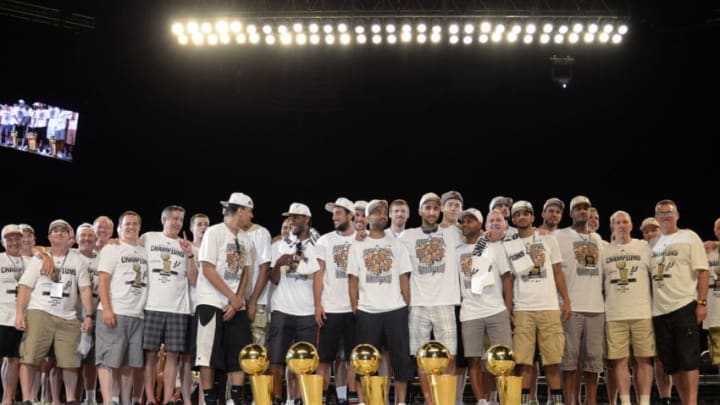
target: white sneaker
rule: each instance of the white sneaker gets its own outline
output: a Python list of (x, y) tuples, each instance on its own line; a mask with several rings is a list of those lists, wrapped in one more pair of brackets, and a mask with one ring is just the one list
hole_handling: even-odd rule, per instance
[(486, 399), (482, 399), (477, 401), (477, 405), (489, 405), (489, 403)]
[(234, 400), (232, 399), (227, 399), (226, 401), (226, 405), (235, 405)]

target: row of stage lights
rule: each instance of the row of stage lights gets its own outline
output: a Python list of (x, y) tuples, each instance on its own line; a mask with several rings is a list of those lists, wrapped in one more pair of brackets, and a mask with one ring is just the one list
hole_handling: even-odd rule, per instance
[(213, 46), (235, 44), (300, 46), (315, 45), (387, 44), (392, 45), (399, 43), (438, 44), (445, 41), (452, 45), (461, 44), (511, 43), (521, 42), (528, 45), (537, 42), (541, 44), (620, 44), (628, 31), (628, 25), (613, 18), (603, 22), (596, 18), (590, 20), (533, 22), (526, 18), (505, 18), (494, 23), (489, 20), (468, 19), (444, 25), (438, 22), (427, 23), (423, 21), (396, 23), (392, 20), (374, 21), (370, 23), (338, 21), (326, 22), (315, 18), (291, 23), (281, 21), (249, 22), (221, 19), (214, 22), (191, 20), (172, 22), (171, 30), (180, 45)]

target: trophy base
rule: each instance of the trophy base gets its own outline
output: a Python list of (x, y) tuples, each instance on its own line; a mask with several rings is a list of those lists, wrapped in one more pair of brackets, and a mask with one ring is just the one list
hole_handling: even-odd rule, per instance
[(434, 405), (453, 405), (456, 403), (457, 377), (454, 375), (442, 374), (444, 375), (428, 375)]

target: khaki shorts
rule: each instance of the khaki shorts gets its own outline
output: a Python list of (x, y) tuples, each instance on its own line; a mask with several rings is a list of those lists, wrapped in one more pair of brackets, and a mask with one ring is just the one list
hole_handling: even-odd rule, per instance
[(712, 365), (716, 366), (720, 366), (720, 327), (711, 327), (708, 334), (708, 347), (710, 350)]
[(78, 319), (67, 320), (40, 310), (28, 310), (26, 318), (26, 330), (20, 348), (20, 363), (39, 366), (44, 358), (48, 356), (50, 348), (54, 346), (54, 353), (58, 368), (79, 368), (81, 363), (81, 355), (76, 351), (80, 341), (81, 331), (81, 323)]
[[(630, 320), (610, 321), (606, 322), (607, 356), (608, 360), (627, 358), (631, 355), (638, 357), (653, 357), (656, 355), (654, 331), (651, 319), (638, 319), (636, 320)], [(632, 352), (630, 347), (632, 343)]]
[(559, 310), (548, 310), (546, 311), (518, 311), (514, 312), (515, 322), (515, 329), (513, 339), (513, 350), (515, 354), (515, 360), (517, 364), (534, 365), (536, 339), (540, 350), (543, 365), (556, 365), (561, 363), (564, 349), (565, 340)]

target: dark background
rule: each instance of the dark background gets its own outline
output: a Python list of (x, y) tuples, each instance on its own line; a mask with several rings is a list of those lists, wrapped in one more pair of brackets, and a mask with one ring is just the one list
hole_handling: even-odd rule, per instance
[[(57, 2), (96, 17), (96, 30), (78, 32), (0, 16), (2, 41), (0, 103), (44, 101), (80, 112), (77, 147), (72, 164), (0, 147), (0, 169), (3, 173), (1, 223), (24, 222), (34, 225), (42, 242), (48, 222), (61, 216), (75, 225), (104, 213), (115, 219), (125, 209), (137, 210), (145, 219), (144, 230), (160, 229), (160, 209), (169, 204), (182, 204), (190, 213), (208, 212), (213, 222), (221, 219), (219, 202), (237, 190), (251, 195), (256, 202), (255, 221), (278, 233), (282, 214), (293, 200), (308, 203), (315, 215), (314, 226), (328, 232), (333, 224), (321, 205), (342, 195), (351, 199), (404, 198), (412, 204), (410, 226), (418, 226), (417, 204), (423, 192), (458, 190), (464, 195), (466, 207), (475, 206), (486, 214), (488, 201), (498, 193), (532, 201), (538, 211), (545, 199), (554, 195), (568, 202), (575, 194), (587, 194), (601, 213), (601, 233), (608, 239), (608, 216), (617, 209), (629, 210), (637, 226), (661, 198), (672, 198), (680, 205), (680, 226), (693, 228), (705, 239), (714, 238), (711, 226), (720, 213), (718, 195), (718, 56), (720, 23), (710, 2), (631, 2), (630, 30), (621, 46), (542, 47), (538, 45), (381, 48), (349, 46), (313, 49), (223, 46), (212, 49), (177, 46), (169, 32), (171, 19), (180, 14), (175, 1)], [(575, 57), (574, 77), (565, 91), (551, 80), (550, 55)]]

